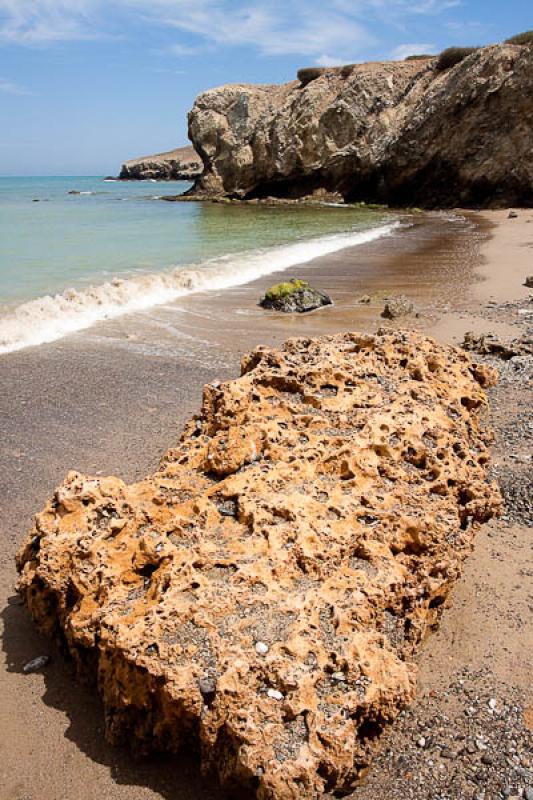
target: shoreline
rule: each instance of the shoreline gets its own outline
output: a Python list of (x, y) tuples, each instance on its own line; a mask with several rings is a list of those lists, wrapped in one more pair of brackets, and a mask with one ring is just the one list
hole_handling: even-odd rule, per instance
[(402, 226), (402, 220), (392, 218), (370, 227), (338, 232), (253, 250), (218, 256), (202, 262), (138, 274), (134, 272), (115, 276), (103, 282), (73, 289), (67, 288), (58, 294), (41, 296), (18, 304), (0, 319), (0, 356), (30, 347), (53, 343), (73, 334), (90, 329), (95, 325), (139, 312), (148, 311), (198, 293), (222, 291), (249, 284), (261, 278), (304, 266), (320, 257), (383, 238), (392, 234)]
[[(295, 318), (259, 313), (251, 301), (258, 296), (261, 281), (227, 291), (215, 302), (205, 295), (187, 298), (148, 319), (141, 315), (97, 326), (92, 332), (1, 357), (0, 371), (6, 392), (4, 418), (7, 422), (0, 467), (6, 483), (0, 502), (2, 535), (0, 562), (5, 670), (0, 677), (4, 702), (0, 713), (4, 734), (1, 800), (47, 800), (71, 796), (79, 800), (171, 800), (220, 800), (219, 791), (199, 776), (196, 763), (186, 756), (136, 759), (125, 750), (108, 746), (102, 739), (103, 719), (93, 690), (76, 685), (51, 643), (39, 637), (13, 593), (13, 555), (32, 518), (70, 467), (94, 474), (117, 474), (129, 480), (143, 476), (177, 437), (184, 421), (199, 407), (201, 384), (236, 374), (239, 354), (263, 340), (275, 344), (292, 335), (316, 335), (322, 332), (380, 326), (381, 299), (364, 308), (355, 301), (358, 286), (388, 282), (406, 293), (417, 291), (422, 317), (398, 320), (397, 327), (421, 327), (425, 332), (447, 341), (460, 339), (465, 329), (480, 330), (498, 325), (515, 334), (527, 322), (516, 303), (525, 303), (531, 292), (521, 286), (533, 242), (533, 211), (525, 210), (515, 219), (504, 219), (505, 212), (472, 213), (477, 228), (459, 227), (449, 236), (423, 227), (401, 241), (401, 246), (352, 248), (292, 270), (327, 290), (329, 282), (335, 285), (336, 305), (332, 310)], [(450, 688), (466, 663), (491, 674), (490, 692), (498, 685), (498, 698), (529, 688), (533, 635), (527, 615), (528, 589), (523, 574), (528, 558), (527, 526), (495, 522), (479, 537), (454, 592), (455, 604), (445, 612), (439, 631), (429, 639), (420, 660), (420, 692), (413, 710), (413, 726), (401, 722), (393, 728), (394, 750), (408, 754), (410, 770), (426, 769), (427, 751), (420, 747), (412, 753), (413, 733), (428, 714), (444, 713), (451, 695), (464, 717), (462, 701)], [(384, 754), (374, 766), (368, 783), (353, 795), (368, 800), (384, 790), (390, 798), (407, 796), (402, 770)], [(493, 400), (499, 437), (495, 456), (504, 463), (506, 442), (502, 432), (512, 416), (514, 402), (505, 384)], [(22, 675), (22, 664), (44, 652), (53, 658), (43, 674)], [(514, 262), (508, 287), (501, 273), (502, 255)], [(489, 308), (490, 295), (500, 292), (506, 299)], [(387, 272), (378, 276), (378, 265)]]

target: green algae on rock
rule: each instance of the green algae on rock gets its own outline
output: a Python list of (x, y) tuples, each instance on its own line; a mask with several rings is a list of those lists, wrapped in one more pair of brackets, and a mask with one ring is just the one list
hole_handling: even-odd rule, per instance
[(300, 279), (294, 279), (271, 286), (260, 301), (260, 305), (265, 308), (281, 311), (286, 313), (297, 312), (301, 313), (310, 311), (332, 303), (331, 298), (325, 293), (312, 287), (308, 282)]

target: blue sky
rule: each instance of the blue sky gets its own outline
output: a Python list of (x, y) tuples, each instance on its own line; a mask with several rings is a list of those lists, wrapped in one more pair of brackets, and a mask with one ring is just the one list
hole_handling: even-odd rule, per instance
[(0, 0), (0, 175), (116, 174), (122, 160), (171, 148), (187, 142), (186, 115), (199, 91), (228, 82), (280, 82), (291, 80), (299, 67), (404, 57), (413, 52), (437, 52), (451, 44), (487, 44), (533, 27), (533, 0), (303, 0), (60, 0)]

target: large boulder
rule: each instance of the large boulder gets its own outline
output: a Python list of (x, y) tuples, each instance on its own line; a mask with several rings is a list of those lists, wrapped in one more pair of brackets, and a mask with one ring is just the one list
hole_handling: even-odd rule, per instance
[(479, 48), (449, 69), (436, 69), (436, 58), (353, 65), (349, 67), (303, 70), (302, 80), (280, 85), (229, 85), (206, 91), (198, 97), (189, 116), (189, 135), (206, 166), (195, 192), (248, 198), (274, 195), (282, 197), (303, 196), (320, 189), (339, 192), (347, 199), (423, 206), (483, 205), (488, 206), (533, 205), (533, 47), (508, 44)]
[(214, 772), (235, 797), (235, 787), (264, 800), (305, 800), (326, 791), (346, 792), (366, 769), (385, 729), (415, 694), (416, 670), (413, 660), (422, 639), (435, 624), (481, 524), (499, 511), (500, 495), (488, 478), (490, 432), (484, 388), (494, 380), (494, 370), (473, 364), (466, 353), (417, 334), (381, 332), (374, 336), (351, 333), (315, 339), (293, 339), (280, 350), (259, 348), (244, 358), (239, 379), (205, 386), (201, 413), (187, 425), (178, 444), (165, 455), (157, 472), (132, 486), (114, 477), (90, 477), (71, 472), (38, 517), (18, 557), (19, 591), (40, 630), (58, 639), (80, 673), (95, 678), (105, 709), (106, 735), (111, 742), (133, 742), (142, 750), (177, 750), (185, 745), (198, 747), (205, 770)]

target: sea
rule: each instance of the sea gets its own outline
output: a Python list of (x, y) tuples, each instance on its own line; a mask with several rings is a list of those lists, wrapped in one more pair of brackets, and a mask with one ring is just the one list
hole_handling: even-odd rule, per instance
[(161, 196), (182, 194), (191, 184), (179, 182), (122, 182), (94, 176), (0, 178), (0, 354), (57, 340), (105, 320), (167, 304), (185, 295), (201, 292), (218, 292), (302, 264), (315, 258), (392, 234), (401, 223), (392, 213), (327, 203), (309, 205), (221, 204), (206, 202), (164, 202)]

